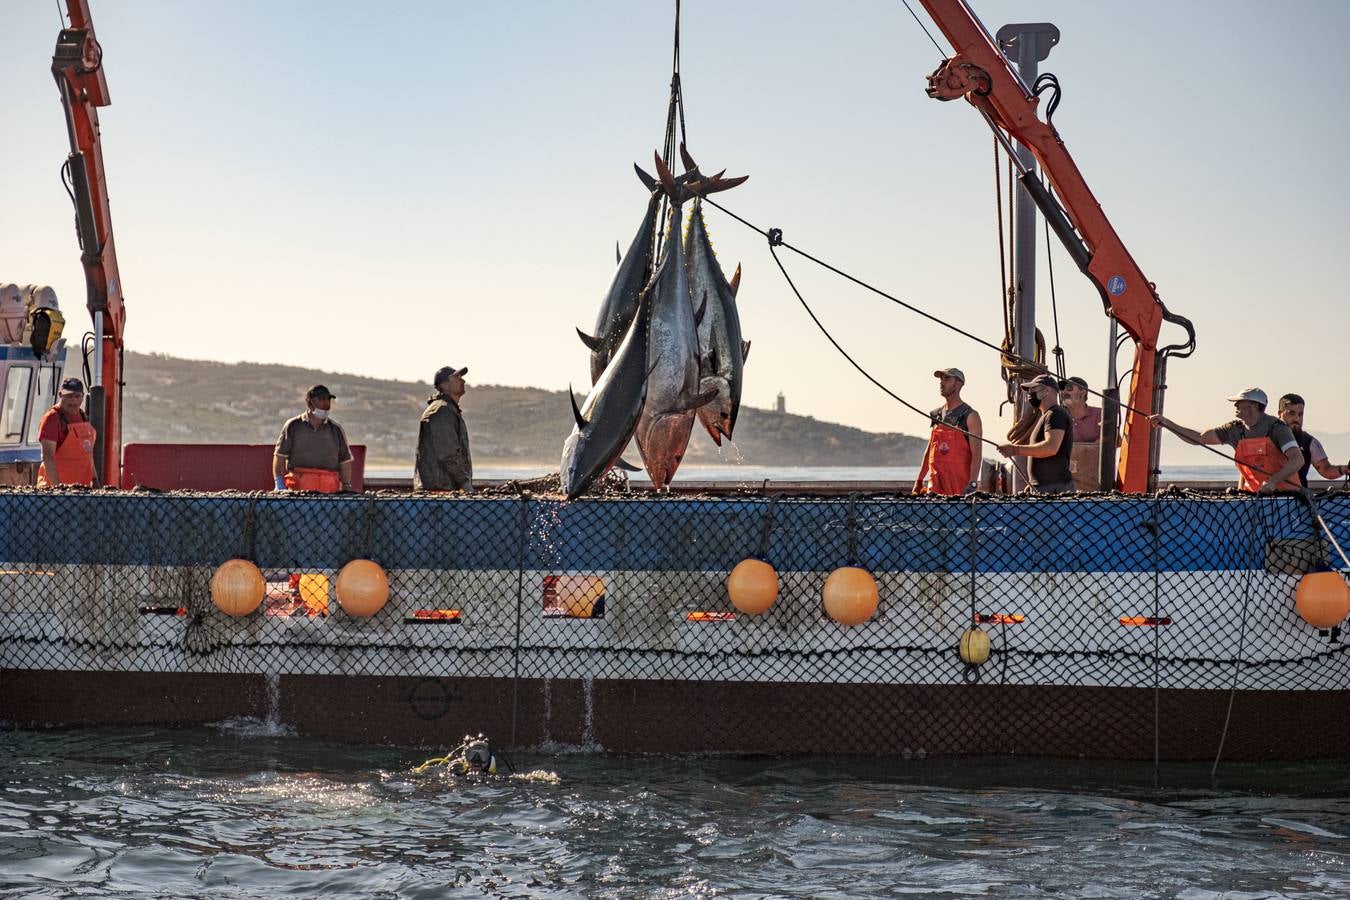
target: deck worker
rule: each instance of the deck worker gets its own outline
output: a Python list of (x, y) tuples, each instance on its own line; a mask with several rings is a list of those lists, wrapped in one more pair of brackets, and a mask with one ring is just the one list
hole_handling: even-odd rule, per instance
[(946, 403), (929, 414), (932, 424), (929, 443), (913, 487), (913, 494), (927, 493), (949, 495), (971, 493), (977, 489), (982, 461), (981, 453), (982, 423), (979, 414), (960, 398), (966, 377), (958, 367), (936, 370), (933, 374), (939, 381), (939, 392)]
[(1303, 429), (1305, 402), (1301, 394), (1287, 393), (1280, 398), (1278, 406), (1278, 418), (1290, 428), (1305, 458), (1298, 472), (1299, 480), (1305, 488), (1308, 484), (1308, 475), (1311, 468), (1315, 468), (1322, 477), (1333, 480), (1346, 476), (1350, 471), (1350, 466), (1331, 464), (1321, 442)]
[(315, 491), (329, 493), (352, 490), (352, 455), (345, 432), (330, 416), (332, 401), (336, 398), (325, 385), (314, 385), (305, 393), (307, 411), (287, 421), (283, 426), (274, 450), (272, 470), (277, 490)]
[(1020, 386), (1029, 392), (1031, 405), (1040, 407), (1041, 413), (1032, 431), (1027, 443), (1012, 443), (1000, 445), (998, 449), (1001, 454), (1010, 458), (1021, 456), (1029, 458), (1029, 492), (1046, 494), (1072, 492), (1075, 488), (1070, 468), (1073, 444), (1072, 421), (1068, 412), (1059, 402), (1059, 380), (1047, 373), (1042, 373)]
[(1199, 445), (1226, 444), (1234, 449), (1240, 489), (1260, 493), (1270, 493), (1276, 490), (1299, 490), (1298, 472), (1303, 463), (1303, 454), (1290, 427), (1275, 417), (1265, 413), (1269, 398), (1262, 389), (1251, 387), (1227, 399), (1234, 403), (1236, 418), (1229, 423), (1200, 432), (1181, 426), (1159, 413), (1150, 417), (1154, 425), (1168, 428), (1188, 443)]
[(83, 383), (78, 378), (67, 378), (61, 383), (57, 404), (45, 413), (39, 425), (39, 440), (42, 451), (42, 458), (37, 477), (37, 487), (44, 488), (59, 484), (80, 484), (93, 486), (95, 477), (93, 454), (96, 437), (96, 431), (82, 410), (85, 391)]
[(469, 369), (444, 366), (434, 373), (433, 383), (436, 393), (428, 398), (428, 405), (420, 417), (413, 489), (431, 491), (473, 490), (472, 469), (468, 432), (459, 403), (467, 389), (464, 377)]
[(1083, 377), (1073, 376), (1060, 382), (1060, 404), (1066, 409), (1072, 421), (1073, 446), (1070, 461), (1070, 470), (1077, 491), (1096, 491), (1099, 487), (1099, 475), (1102, 409), (1088, 404), (1088, 383)]

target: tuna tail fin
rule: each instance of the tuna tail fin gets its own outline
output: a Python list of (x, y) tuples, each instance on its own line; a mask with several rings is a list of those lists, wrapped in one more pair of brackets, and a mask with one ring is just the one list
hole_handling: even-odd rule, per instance
[(743, 340), (741, 345), (742, 355), (742, 364), (748, 358), (748, 354), (750, 350), (751, 342), (747, 340)]
[(687, 191), (692, 194), (701, 196), (730, 189), (746, 181), (748, 176), (724, 178), (725, 169), (710, 177), (703, 175), (699, 170), (698, 166), (682, 142), (680, 148), (681, 157), (686, 169), (686, 176), (688, 183)]
[(576, 424), (579, 430), (584, 430), (588, 423), (585, 420), (576, 402), (575, 396), (569, 383), (568, 393), (572, 408)]
[(679, 184), (658, 153), (654, 153), (655, 164), (662, 188), (674, 204), (681, 205), (691, 196), (689, 189), (684, 184)]
[(604, 346), (603, 339), (589, 335), (577, 327), (576, 331), (582, 342), (593, 352), (601, 352)]
[(729, 283), (729, 287), (733, 298), (736, 297), (738, 290), (741, 277), (741, 265), (738, 263), (735, 271)]
[(660, 184), (658, 180), (642, 169), (634, 162), (634, 169), (639, 179), (649, 191), (655, 191), (660, 189)]

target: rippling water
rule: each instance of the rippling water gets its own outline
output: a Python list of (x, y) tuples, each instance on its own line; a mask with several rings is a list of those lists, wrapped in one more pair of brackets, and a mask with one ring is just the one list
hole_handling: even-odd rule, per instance
[(717, 757), (617, 757), (569, 752), (516, 754), (516, 768), (531, 776), (477, 781), (411, 773), (427, 751), (342, 745), (288, 736), (247, 722), (200, 730), (92, 730), (0, 733), (0, 895), (8, 897), (646, 897), (650, 896), (825, 897), (1349, 897), (1350, 775), (1343, 764), (1224, 765), (1213, 782), (1204, 767), (989, 760), (738, 759)]

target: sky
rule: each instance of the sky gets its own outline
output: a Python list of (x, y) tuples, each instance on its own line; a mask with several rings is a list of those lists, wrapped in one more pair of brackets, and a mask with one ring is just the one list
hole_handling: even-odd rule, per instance
[[(442, 364), (470, 367), (469, 383), (586, 388), (589, 356), (573, 329), (591, 327), (613, 271), (615, 241), (629, 242), (646, 205), (631, 163), (649, 164), (665, 133), (674, 3), (278, 2), (274, 0), (90, 0), (113, 105), (99, 111), (131, 350), (203, 359), (279, 363), (423, 382)], [(1196, 323), (1198, 352), (1170, 366), (1166, 413), (1200, 429), (1232, 418), (1227, 396), (1249, 385), (1305, 395), (1310, 432), (1350, 432), (1349, 304), (1347, 123), (1342, 85), (1350, 79), (1350, 3), (1333, 0), (1259, 3), (1230, 0), (973, 0), (990, 32), (1007, 22), (1054, 22), (1063, 36), (1042, 66), (1064, 86), (1055, 125), (1125, 244), (1171, 309)], [(973, 107), (927, 99), (924, 78), (942, 58), (901, 2), (684, 1), (680, 48), (690, 150), (705, 169), (751, 178), (717, 201), (762, 228), (779, 227), (792, 244), (996, 344), (1003, 338), (992, 135)], [(0, 281), (51, 284), (62, 298), (70, 334), (88, 327), (72, 210), (58, 175), (69, 146), (49, 60), (61, 22), (50, 0), (6, 0), (0, 7), (0, 98), (9, 126), (0, 173)], [(781, 390), (789, 411), (871, 430), (923, 433), (927, 423), (863, 379), (821, 336), (784, 281), (760, 236), (713, 209), (706, 216), (723, 268), (744, 267), (738, 302), (744, 335), (752, 341), (743, 402), (769, 408)], [(965, 395), (995, 433), (1010, 425), (996, 353), (788, 255), (782, 258), (809, 303), (846, 350), (892, 391), (924, 409), (938, 404), (934, 368), (958, 365), (969, 377)], [(1039, 325), (1053, 347), (1056, 319), (1069, 370), (1101, 388), (1107, 368), (1108, 322), (1094, 288), (1054, 245), (1054, 311), (1043, 233), (1039, 245)], [(1169, 437), (1164, 458), (1175, 463), (1215, 461)]]

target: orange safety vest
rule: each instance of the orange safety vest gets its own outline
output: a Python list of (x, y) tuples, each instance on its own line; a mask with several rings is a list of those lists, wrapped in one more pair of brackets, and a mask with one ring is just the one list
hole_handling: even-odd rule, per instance
[(297, 491), (312, 491), (326, 493), (336, 493), (340, 491), (341, 485), (339, 473), (332, 470), (313, 468), (300, 467), (288, 471), (284, 476), (284, 484), (288, 490)]
[[(62, 483), (93, 486), (95, 473), (93, 454), (97, 433), (95, 428), (86, 421), (69, 423), (67, 436), (58, 446), (54, 455)], [(52, 487), (43, 462), (38, 471), (37, 484), (39, 488)]]
[[(1239, 489), (1256, 493), (1269, 478), (1284, 466), (1287, 460), (1284, 452), (1279, 449), (1271, 437), (1245, 437), (1238, 442), (1235, 453), (1236, 465), (1239, 471)], [(1298, 490), (1301, 486), (1298, 481), (1298, 474), (1296, 472), (1279, 485), (1280, 489)]]
[(951, 425), (937, 423), (932, 429), (928, 446), (916, 480), (916, 492), (950, 495), (961, 495), (970, 480), (970, 474), (973, 457), (967, 434)]

